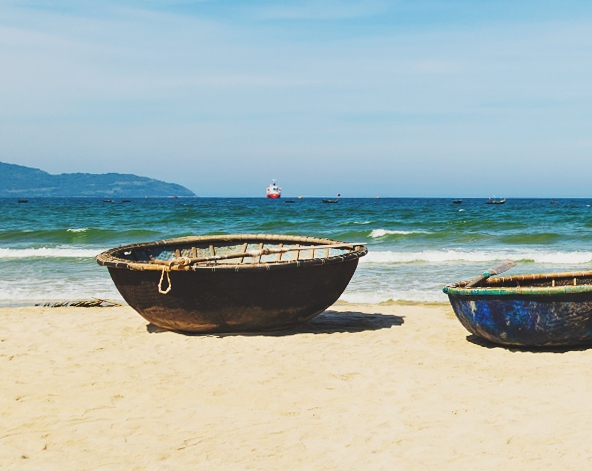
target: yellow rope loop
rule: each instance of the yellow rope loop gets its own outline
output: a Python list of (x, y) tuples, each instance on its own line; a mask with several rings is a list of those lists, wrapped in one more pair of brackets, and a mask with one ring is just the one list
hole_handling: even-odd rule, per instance
[[(158, 290), (160, 294), (167, 294), (171, 291), (172, 287), (170, 279), (169, 268), (170, 267), (164, 267), (161, 274), (160, 280), (158, 286)], [(165, 290), (162, 289), (162, 284), (164, 279), (164, 275), (166, 271), (167, 275), (168, 288)]]

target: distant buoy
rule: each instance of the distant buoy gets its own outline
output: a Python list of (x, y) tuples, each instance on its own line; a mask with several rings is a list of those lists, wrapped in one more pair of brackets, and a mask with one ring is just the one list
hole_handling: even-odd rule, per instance
[(376, 199), (379, 199), (381, 197), (377, 196), (376, 195)]
[(304, 198), (302, 196), (298, 196), (299, 200), (300, 199)]

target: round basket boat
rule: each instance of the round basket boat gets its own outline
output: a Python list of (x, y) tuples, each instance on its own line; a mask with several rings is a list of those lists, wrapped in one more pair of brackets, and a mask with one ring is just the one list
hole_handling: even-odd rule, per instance
[(235, 332), (279, 330), (302, 323), (318, 315), (335, 302), (346, 288), (356, 269), (359, 258), (368, 253), (364, 246), (319, 238), (263, 234), (252, 235), (197, 236), (124, 246), (106, 251), (96, 257), (97, 263), (108, 268), (115, 285), (127, 303), (152, 324), (170, 330), (193, 332)]
[(456, 316), (467, 330), (473, 334), (498, 344), (521, 346), (566, 346), (592, 343), (592, 271), (578, 272), (531, 274), (490, 278), (477, 287), (465, 288), (469, 281), (455, 283), (444, 288), (444, 292), (448, 295)]

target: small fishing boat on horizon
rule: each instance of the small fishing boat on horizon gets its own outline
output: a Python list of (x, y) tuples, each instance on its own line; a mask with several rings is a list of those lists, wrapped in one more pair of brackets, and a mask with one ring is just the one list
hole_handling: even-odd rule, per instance
[(341, 195), (339, 192), (337, 195), (338, 198), (334, 199), (322, 199), (322, 202), (325, 203), (334, 204), (339, 202), (339, 199), (338, 199)]
[(456, 199), (452, 201), (452, 204), (462, 204), (462, 199)]
[(483, 280), (471, 286), (472, 281), (464, 281), (445, 286), (444, 291), (448, 296), (454, 311), (461, 324), (472, 334), (498, 344), (531, 347), (566, 346), (592, 343), (592, 271), (550, 273), (492, 277), (482, 276)]
[(243, 332), (280, 330), (302, 323), (318, 315), (335, 302), (346, 288), (356, 269), (359, 259), (368, 253), (364, 244), (348, 243), (322, 238), (282, 235), (241, 235), (205, 236), (188, 237), (124, 246), (101, 253), (96, 258), (97, 264), (107, 267), (116, 287), (129, 305), (152, 324), (169, 330), (193, 332)]
[(493, 205), (497, 205), (504, 204), (506, 201), (506, 199), (504, 198), (496, 200), (495, 197), (490, 197), (486, 202), (485, 200), (485, 204)]

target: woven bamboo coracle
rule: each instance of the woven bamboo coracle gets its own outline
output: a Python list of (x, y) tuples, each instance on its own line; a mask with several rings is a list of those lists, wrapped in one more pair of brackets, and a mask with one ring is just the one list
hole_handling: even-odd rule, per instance
[(470, 281), (463, 281), (449, 285), (443, 289), (448, 296), (456, 315), (465, 328), (473, 334), (499, 344), (531, 347), (568, 346), (592, 343), (592, 271), (533, 274), (493, 277), (483, 281), (479, 286), (469, 287)]
[(97, 263), (108, 268), (116, 287), (130, 306), (151, 323), (165, 329), (193, 332), (235, 332), (279, 330), (304, 322), (319, 314), (336, 301), (346, 287), (354, 273), (359, 259), (367, 253), (365, 246), (320, 238), (263, 234), (243, 234), (237, 235), (187, 237), (125, 246), (109, 250), (97, 256)]

